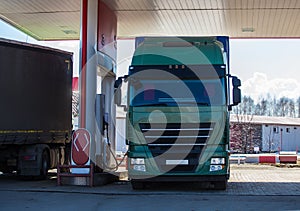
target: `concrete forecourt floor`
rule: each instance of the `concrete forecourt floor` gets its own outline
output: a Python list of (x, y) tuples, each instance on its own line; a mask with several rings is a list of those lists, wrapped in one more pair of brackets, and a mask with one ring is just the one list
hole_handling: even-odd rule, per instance
[(190, 184), (178, 184), (158, 185), (142, 190), (132, 190), (129, 181), (123, 181), (117, 182), (103, 186), (90, 187), (84, 186), (74, 186), (66, 185), (57, 187), (55, 174), (50, 175), (49, 179), (44, 181), (23, 181), (12, 175), (0, 175), (0, 198), (1, 210), (70, 210), (168, 210), (276, 210), (300, 210), (300, 167), (285, 166), (277, 167), (274, 165), (250, 164), (231, 164), (231, 176), (229, 181), (227, 190), (223, 191), (219, 191), (207, 189)]

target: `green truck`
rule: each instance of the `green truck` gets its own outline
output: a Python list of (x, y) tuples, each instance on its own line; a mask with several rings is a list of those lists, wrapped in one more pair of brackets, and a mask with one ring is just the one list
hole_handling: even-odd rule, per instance
[[(229, 176), (229, 111), (241, 101), (240, 80), (229, 73), (229, 38), (225, 36), (218, 36), (214, 37), (136, 37), (136, 47), (128, 75), (118, 78), (115, 83), (115, 103), (119, 106), (123, 106), (127, 112), (126, 125), (126, 143), (128, 147), (128, 173), (134, 189), (144, 188), (146, 183), (161, 182), (209, 182), (215, 189), (226, 189)], [(127, 83), (127, 105), (122, 105), (121, 89), (122, 83)]]

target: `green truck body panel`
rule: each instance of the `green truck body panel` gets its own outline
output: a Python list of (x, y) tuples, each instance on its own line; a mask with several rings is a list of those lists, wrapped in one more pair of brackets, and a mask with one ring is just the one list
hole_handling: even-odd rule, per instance
[(178, 38), (162, 37), (160, 38), (144, 38), (143, 44), (137, 47), (134, 53), (131, 65), (179, 65), (183, 64), (188, 65), (211, 64), (224, 64), (223, 57), (223, 53), (220, 47), (221, 43), (220, 43), (213, 37), (184, 37)]

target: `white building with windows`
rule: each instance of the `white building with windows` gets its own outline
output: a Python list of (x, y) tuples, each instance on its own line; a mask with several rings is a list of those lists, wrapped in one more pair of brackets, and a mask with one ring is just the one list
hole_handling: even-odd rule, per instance
[(280, 151), (298, 151), (300, 148), (300, 119), (298, 118), (287, 118), (273, 117), (269, 117), (270, 121), (266, 121), (262, 126), (262, 150), (265, 151), (276, 151), (280, 148)]
[(300, 118), (279, 117), (259, 116), (254, 116), (256, 115), (251, 116), (239, 115), (232, 114), (231, 117), (230, 122), (235, 124), (248, 122), (253, 125), (256, 125), (256, 128), (260, 128), (261, 138), (260, 151), (266, 152), (282, 151), (300, 151)]

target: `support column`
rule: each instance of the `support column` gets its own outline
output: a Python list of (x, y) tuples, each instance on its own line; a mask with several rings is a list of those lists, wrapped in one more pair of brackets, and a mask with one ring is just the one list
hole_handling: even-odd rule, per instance
[[(87, 129), (91, 135), (91, 141), (90, 160), (98, 165), (98, 167), (104, 168), (110, 166), (108, 157), (111, 156), (111, 151), (114, 151), (115, 141), (115, 109), (111, 102), (112, 102), (113, 86), (115, 80), (116, 42), (116, 37), (117, 21), (115, 13), (106, 5), (100, 0), (81, 0), (81, 40), (80, 44), (81, 48), (80, 61), (80, 102), (79, 127)], [(101, 77), (101, 90), (99, 90), (102, 95), (99, 102), (100, 104), (105, 102), (103, 110), (99, 111), (102, 116), (98, 117), (100, 120), (97, 128), (96, 114), (97, 75)], [(103, 121), (104, 117), (109, 125), (105, 127), (108, 131), (108, 135), (100, 130), (104, 130)], [(95, 157), (98, 156), (100, 162), (98, 164)], [(110, 146), (104, 140), (109, 140), (111, 144)]]
[(85, 128), (85, 124), (86, 120), (85, 121), (86, 103), (86, 73), (87, 53), (87, 16), (88, 10), (87, 8), (88, 0), (81, 0), (81, 22), (80, 27), (81, 25), (80, 32), (80, 46), (79, 73), (79, 90), (80, 94), (79, 111), (79, 128)]
[(87, 129), (91, 135), (91, 160), (95, 159), (93, 158), (94, 154), (95, 130), (95, 101), (97, 85), (96, 79), (97, 71), (97, 30), (98, 22), (97, 24), (98, 16), (98, 0), (81, 0), (81, 19), (80, 52), (80, 84), (80, 106), (79, 123), (79, 127)]

